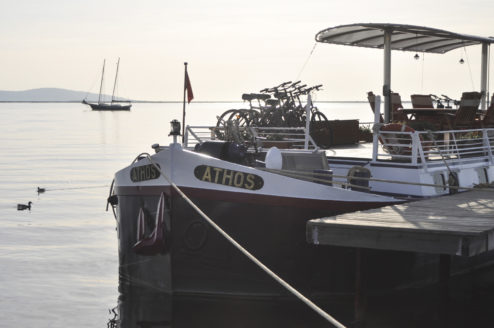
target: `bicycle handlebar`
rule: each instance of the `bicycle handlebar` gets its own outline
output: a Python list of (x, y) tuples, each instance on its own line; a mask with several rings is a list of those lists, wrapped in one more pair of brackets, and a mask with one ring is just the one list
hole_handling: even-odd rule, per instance
[(292, 83), (292, 81), (289, 81), (281, 83), (278, 87), (279, 88), (285, 87), (287, 85)]
[(319, 91), (323, 85), (321, 84), (309, 87), (308, 88), (306, 84), (300, 85), (301, 81), (300, 80), (292, 83), (291, 81), (284, 82), (277, 86), (260, 90), (261, 93), (272, 93), (275, 97), (280, 98), (288, 98), (292, 96), (306, 95), (313, 90)]
[(451, 98), (446, 95), (442, 94), (441, 95), (445, 100), (449, 101), (453, 101), (455, 100)]

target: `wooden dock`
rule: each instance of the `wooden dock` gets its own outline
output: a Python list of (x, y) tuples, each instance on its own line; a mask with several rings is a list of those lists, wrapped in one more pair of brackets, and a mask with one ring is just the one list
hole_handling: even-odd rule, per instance
[(479, 189), (478, 190), (463, 192), (457, 194), (411, 202), (369, 210), (310, 220), (307, 224), (307, 242), (314, 244), (345, 246), (350, 247), (407, 251), (448, 255), (473, 256), (494, 249), (494, 189)]

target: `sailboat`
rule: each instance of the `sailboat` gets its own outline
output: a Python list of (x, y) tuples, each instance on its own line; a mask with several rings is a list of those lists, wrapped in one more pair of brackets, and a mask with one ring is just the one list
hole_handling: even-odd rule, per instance
[[(104, 102), (102, 95), (104, 76), (105, 66), (106, 60), (104, 60), (103, 64), (101, 80), (99, 93), (98, 102), (96, 103), (88, 103), (85, 98), (82, 103), (90, 106), (94, 110), (130, 110), (131, 106), (130, 101), (115, 100), (115, 93), (118, 77), (120, 57), (117, 62), (117, 66), (114, 83), (112, 95), (111, 102)], [(127, 102), (123, 104), (122, 102)]]

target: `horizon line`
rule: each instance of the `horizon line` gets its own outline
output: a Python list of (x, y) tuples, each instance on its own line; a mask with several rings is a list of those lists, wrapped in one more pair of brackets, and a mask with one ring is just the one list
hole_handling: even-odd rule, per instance
[[(0, 103), (81, 103), (82, 105), (82, 100), (0, 100)], [(183, 100), (127, 100), (128, 102), (133, 103), (183, 103)], [(318, 103), (338, 103), (336, 102), (345, 103), (354, 102), (361, 103), (367, 103), (367, 100), (319, 100), (313, 102)], [(245, 101), (233, 100), (198, 100), (193, 103), (234, 103), (243, 102)]]

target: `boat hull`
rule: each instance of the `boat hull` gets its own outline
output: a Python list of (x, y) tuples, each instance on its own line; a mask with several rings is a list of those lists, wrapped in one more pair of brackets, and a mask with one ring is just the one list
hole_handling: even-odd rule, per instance
[(91, 110), (100, 111), (128, 111), (130, 110), (132, 105), (130, 104), (124, 104), (126, 105), (118, 104), (103, 104), (105, 103), (100, 104), (96, 104), (88, 103), (88, 105), (93, 109)]
[[(115, 176), (114, 192), (118, 200), (116, 207), (119, 242), (120, 276), (121, 284), (140, 285), (173, 294), (232, 295), (240, 297), (277, 297), (289, 294), (270, 277), (252, 262), (221, 234), (173, 188), (156, 168), (160, 168), (197, 207), (232, 238), (283, 279), (306, 295), (328, 297), (354, 293), (357, 274), (361, 272), (362, 254), (366, 264), (366, 289), (383, 291), (425, 282), (432, 283), (437, 282), (439, 255), (385, 250), (360, 250), (355, 248), (308, 244), (306, 234), (306, 221), (313, 219), (400, 203), (394, 198), (306, 181), (229, 162), (183, 149), (176, 143), (168, 147), (160, 148), (152, 158), (140, 157), (132, 165), (121, 170)], [(164, 236), (163, 240), (149, 248), (147, 254), (134, 246), (146, 244), (154, 236)], [(472, 268), (468, 262), (458, 258), (452, 265), (461, 268)], [(158, 224), (166, 230), (156, 234)], [(157, 253), (155, 245), (161, 245)]]
[[(182, 198), (167, 187), (163, 188), (140, 188), (140, 195), (126, 188), (116, 188), (119, 199), (118, 221), (121, 283), (132, 285), (139, 284), (176, 294), (233, 295), (240, 297), (270, 297), (286, 295), (286, 291), (214, 229)], [(213, 190), (202, 190), (183, 188), (185, 192), (200, 209), (233, 238), (283, 279), (304, 292), (321, 295), (340, 295), (354, 292), (356, 261), (356, 252), (354, 248), (318, 246), (306, 243), (306, 220), (340, 213), (351, 205), (334, 203), (330, 206), (293, 199), (278, 203), (279, 199), (267, 199), (262, 203), (251, 199), (246, 195), (237, 195), (235, 199), (224, 199), (224, 195)], [(132, 246), (136, 243), (137, 216), (140, 208), (147, 207), (153, 216), (161, 191), (170, 196), (171, 206), (165, 236), (169, 240), (162, 254), (143, 256), (135, 253)], [(384, 271), (380, 270), (368, 273), (376, 277), (371, 284), (376, 288), (395, 287), (409, 276), (416, 258), (412, 253), (368, 251), (375, 263), (394, 263), (393, 269)], [(377, 204), (361, 204), (364, 208), (376, 207)]]

